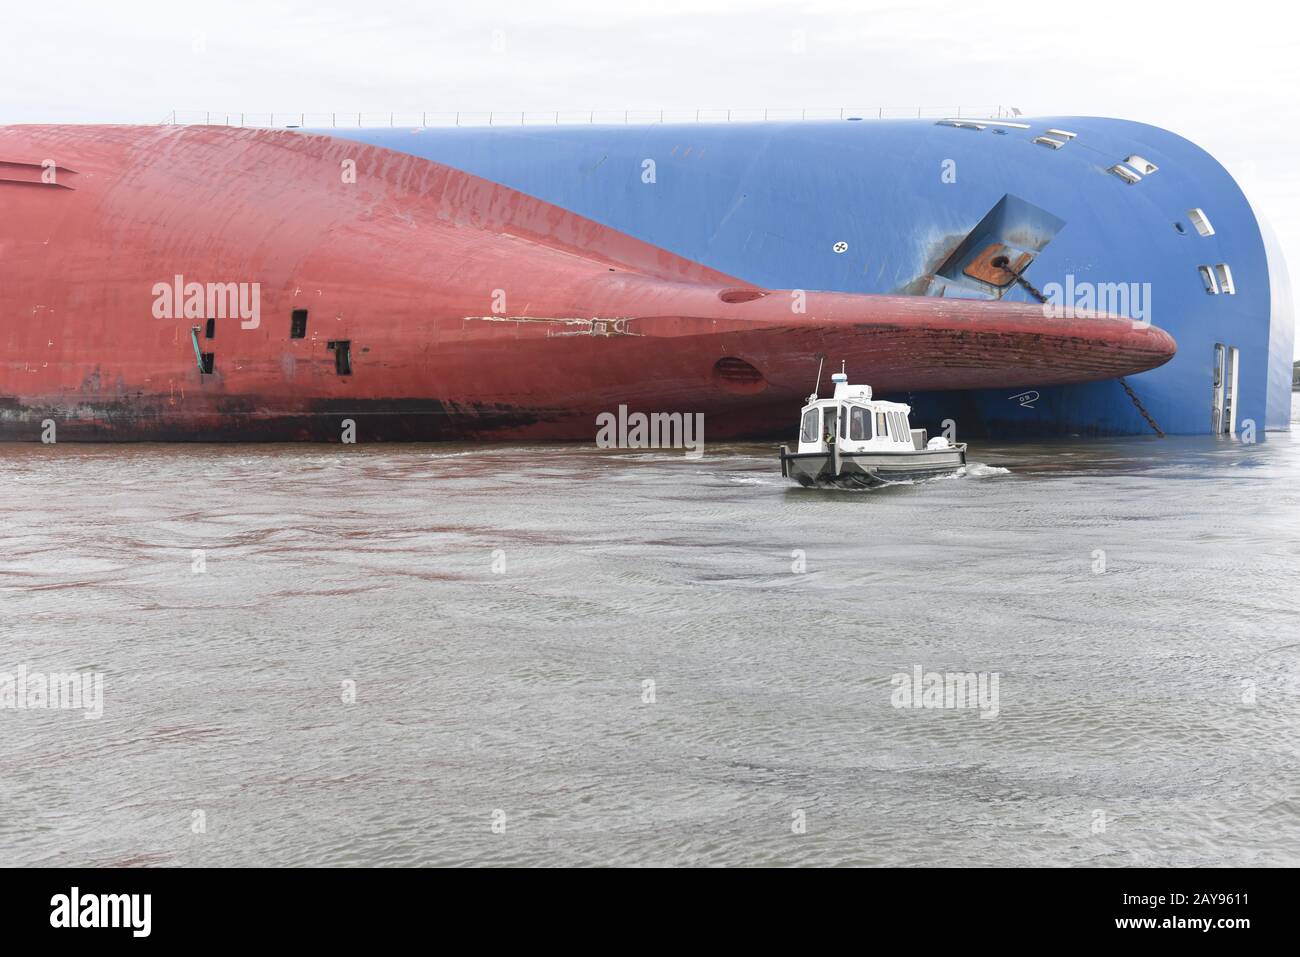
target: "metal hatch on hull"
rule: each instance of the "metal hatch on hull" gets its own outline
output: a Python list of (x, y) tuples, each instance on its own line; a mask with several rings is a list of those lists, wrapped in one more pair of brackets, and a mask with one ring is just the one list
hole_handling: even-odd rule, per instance
[(1000, 299), (1065, 225), (1065, 221), (1044, 209), (1008, 193), (1003, 196), (971, 230), (933, 272), (910, 285), (907, 291), (913, 294), (946, 297)]

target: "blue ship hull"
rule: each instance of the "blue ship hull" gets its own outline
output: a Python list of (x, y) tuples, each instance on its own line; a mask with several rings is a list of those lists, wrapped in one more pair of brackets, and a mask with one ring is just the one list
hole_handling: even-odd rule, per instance
[[(1203, 149), (1161, 128), (1116, 119), (1057, 117), (1007, 122), (902, 120), (690, 125), (314, 130), (424, 157), (522, 191), (695, 261), (764, 287), (1035, 301), (1035, 290), (1068, 308), (1070, 291), (1129, 288), (1142, 306), (1127, 313), (1171, 332), (1179, 347), (1173, 361), (1127, 381), (1133, 398), (1118, 380), (1046, 388), (904, 395), (921, 423), (956, 418), (965, 435), (1013, 436), (1151, 434), (1152, 426), (1137, 404), (1168, 434), (1288, 428), (1294, 321), (1285, 265), (1267, 227), (1227, 171)], [(1006, 249), (1026, 281), (999, 286), (980, 281), (978, 253), (990, 243)], [(1223, 356), (1236, 349), (1235, 401), (1226, 416), (1219, 414)], [(1201, 266), (1227, 280), (1209, 293)]]

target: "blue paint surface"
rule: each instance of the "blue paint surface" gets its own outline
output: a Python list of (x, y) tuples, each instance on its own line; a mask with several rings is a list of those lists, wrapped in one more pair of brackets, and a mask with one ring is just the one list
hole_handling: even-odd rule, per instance
[[(1170, 434), (1210, 431), (1214, 345), (1221, 342), (1240, 349), (1239, 421), (1286, 428), (1290, 396), (1269, 385), (1269, 365), (1291, 367), (1291, 329), (1273, 329), (1269, 263), (1257, 218), (1242, 192), (1217, 160), (1187, 140), (1152, 126), (1112, 119), (1063, 117), (1025, 120), (1030, 128), (960, 128), (925, 120), (753, 124), (317, 130), (441, 162), (530, 194), (714, 268), (763, 286), (875, 293), (914, 292), (977, 224), (1008, 194), (1039, 208), (1062, 223), (1025, 274), (1040, 290), (1052, 283), (1150, 283), (1149, 320), (1173, 334), (1180, 349), (1170, 364), (1128, 380), (1157, 422)], [(1149, 428), (1117, 381), (1043, 389), (1031, 408), (1001, 391), (909, 395), (921, 420), (964, 416), (967, 435), (1149, 434)], [(1229, 263), (1237, 291), (1234, 295), (1207, 295), (1197, 266)], [(1106, 170), (1136, 153), (1159, 168), (1131, 186)], [(1032, 142), (1052, 127), (1077, 134), (1057, 151)], [(1201, 237), (1188, 218), (1192, 208), (1203, 208), (1216, 232)], [(1014, 286), (1005, 298), (1026, 301), (1029, 294)]]

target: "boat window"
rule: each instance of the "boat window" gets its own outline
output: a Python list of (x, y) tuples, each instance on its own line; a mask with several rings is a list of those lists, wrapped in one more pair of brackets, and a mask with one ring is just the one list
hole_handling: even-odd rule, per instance
[(899, 413), (895, 412), (891, 414), (893, 420), (891, 424), (891, 432), (895, 441), (902, 441), (903, 430), (901, 424), (901, 417)]
[(807, 444), (819, 442), (819, 437), (817, 432), (819, 419), (818, 410), (813, 408), (803, 414), (800, 437), (800, 442)]
[(1215, 266), (1215, 273), (1221, 292), (1230, 295), (1235, 294), (1235, 287), (1230, 268), (1226, 263), (1220, 263)]
[(829, 407), (824, 410), (824, 420), (823, 439), (829, 444), (834, 442), (837, 428), (836, 408)]
[(854, 441), (867, 441), (871, 440), (870, 414), (868, 410), (860, 407), (852, 407), (850, 413), (850, 439)]
[(885, 412), (876, 412), (876, 435), (881, 438), (888, 438), (888, 434), (887, 418)]

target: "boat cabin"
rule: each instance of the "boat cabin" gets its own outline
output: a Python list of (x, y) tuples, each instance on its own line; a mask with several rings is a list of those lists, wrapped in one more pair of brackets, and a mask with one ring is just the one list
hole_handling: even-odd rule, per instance
[(837, 373), (832, 376), (835, 391), (832, 397), (819, 400), (814, 393), (802, 411), (798, 449), (799, 453), (829, 452), (837, 441), (842, 453), (883, 452), (926, 449), (926, 430), (912, 430), (909, 423), (910, 405), (872, 399), (871, 387), (866, 385), (849, 385), (846, 373)]

